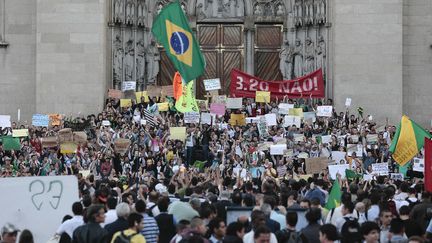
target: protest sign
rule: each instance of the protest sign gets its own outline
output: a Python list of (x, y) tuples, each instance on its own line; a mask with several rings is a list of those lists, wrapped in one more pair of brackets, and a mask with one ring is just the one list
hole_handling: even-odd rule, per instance
[(372, 172), (373, 174), (382, 175), (388, 175), (389, 172), (388, 163), (376, 163), (372, 164)]
[(173, 85), (169, 85), (165, 86), (162, 86), (161, 89), (161, 94), (168, 97), (174, 97), (174, 92)]
[(144, 119), (140, 119), (140, 125), (146, 125), (147, 123), (148, 122)]
[(184, 122), (187, 123), (199, 123), (200, 119), (200, 113), (198, 112), (185, 112), (184, 115)]
[(109, 120), (103, 120), (102, 122), (102, 126), (111, 126), (111, 124)]
[(309, 154), (305, 152), (301, 152), (301, 153), (297, 155), (297, 158), (303, 158), (304, 159), (309, 158)]
[(370, 181), (374, 179), (374, 176), (371, 174), (364, 174), (363, 176), (363, 180), (366, 181)]
[(71, 154), (76, 153), (78, 146), (76, 143), (72, 142), (64, 142), (60, 144), (60, 152), (63, 154)]
[(149, 102), (147, 91), (141, 91), (139, 92), (135, 92), (136, 103), (142, 103), (142, 99), (144, 99), (144, 102)]
[(227, 100), (227, 96), (225, 95), (217, 95), (212, 98), (212, 103), (222, 104), (226, 105)]
[(246, 117), (245, 120), (246, 118), (246, 123), (258, 123), (260, 119), (259, 117)]
[(360, 144), (348, 144), (347, 147), (347, 152), (348, 156), (352, 156), (352, 153), (355, 152), (356, 154), (356, 156), (362, 156), (363, 150), (363, 146)]
[(337, 164), (343, 164), (347, 163), (345, 156), (346, 156), (346, 152), (338, 151), (333, 151), (331, 152), (332, 160)]
[(246, 125), (245, 115), (243, 114), (231, 114), (230, 119), (230, 124), (233, 126), (242, 126)]
[(201, 113), (201, 124), (206, 124), (211, 125), (212, 123), (212, 117), (210, 113)]
[(111, 98), (117, 99), (121, 99), (123, 94), (121, 90), (111, 89), (109, 89), (108, 92), (108, 97)]
[(125, 91), (132, 90), (136, 90), (136, 82), (134, 81), (125, 81), (121, 83), (123, 84), (122, 85), (121, 87), (123, 92)]
[(282, 103), (281, 102), (278, 106), (278, 113), (281, 114), (287, 114), (289, 113), (289, 109), (290, 109), (294, 108), (294, 104)]
[(32, 117), (32, 125), (35, 126), (48, 127), (49, 125), (49, 117), (48, 115), (40, 114), (34, 114)]
[(51, 137), (45, 137), (41, 138), (41, 143), (43, 148), (49, 148), (56, 147), (58, 143), (58, 141), (57, 137), (53, 136), (49, 136)]
[(305, 122), (312, 122), (312, 123), (316, 121), (316, 113), (314, 112), (303, 112), (303, 114)]
[(266, 122), (266, 118), (264, 116), (260, 116), (259, 119), (258, 125), (256, 126), (258, 126), (258, 130), (259, 134), (262, 138), (267, 138), (269, 136), (268, 131), (267, 125)]
[(162, 88), (160, 86), (156, 86), (152, 85), (151, 86), (147, 86), (147, 92), (148, 96), (153, 97), (160, 97), (161, 95)]
[(260, 103), (269, 103), (270, 101), (270, 94), (271, 96), (270, 92), (264, 91), (256, 91), (256, 93), (255, 102)]
[(170, 139), (175, 140), (177, 139), (183, 141), (186, 139), (186, 127), (170, 127)]
[(13, 129), (12, 132), (12, 136), (15, 137), (27, 137), (28, 135), (28, 129)]
[(21, 148), (20, 139), (17, 137), (8, 136), (5, 136), (1, 137), (1, 138), (3, 150), (7, 151), (12, 150), (20, 150)]
[(133, 106), (132, 105), (132, 100), (130, 99), (120, 99), (120, 107), (124, 108), (129, 107)]
[(287, 145), (285, 144), (277, 144), (275, 145), (270, 145), (270, 154), (273, 155), (283, 155), (286, 149), (287, 149)]
[(346, 174), (345, 170), (349, 169), (349, 165), (347, 164), (342, 164), (338, 165), (330, 165), (328, 166), (329, 172), (331, 179), (337, 179), (337, 173), (339, 173), (340, 174), (342, 179), (345, 178)]
[(158, 109), (158, 111), (168, 111), (169, 109), (169, 104), (168, 102), (165, 102), (161, 103), (157, 103)]
[(377, 144), (378, 142), (378, 134), (369, 134), (366, 136), (366, 140), (368, 144)]
[(424, 167), (425, 169), (424, 163), (424, 159), (418, 158), (414, 158), (413, 161), (413, 171), (421, 172), (424, 173)]
[(328, 144), (331, 143), (332, 139), (331, 135), (324, 135), (326, 136), (321, 136), (321, 141), (323, 144), (326, 143)]
[(3, 128), (7, 128), (11, 127), (11, 119), (10, 115), (0, 115), (0, 127)]
[(196, 99), (196, 101), (200, 111), (208, 111), (208, 100), (204, 100)]
[(265, 118), (267, 126), (273, 126), (277, 125), (276, 116), (276, 114), (272, 113), (268, 114), (265, 114)]
[(404, 175), (401, 173), (390, 173), (390, 179), (402, 181), (404, 180)]
[(253, 167), (249, 168), (249, 170), (251, 174), (252, 178), (257, 178), (261, 176), (265, 171), (265, 168), (261, 166), (262, 167)]
[(210, 105), (210, 113), (211, 113), (222, 116), (225, 115), (225, 106), (224, 104), (212, 103)]
[(328, 165), (328, 158), (322, 157), (318, 157), (314, 158), (306, 158), (305, 161), (306, 169), (306, 173), (310, 174), (321, 173)]
[(78, 132), (73, 132), (73, 142), (77, 143), (78, 144), (85, 144), (87, 141), (87, 134), (83, 131), (76, 131)]
[(351, 103), (352, 99), (350, 98), (346, 98), (345, 105), (346, 107), (350, 107), (351, 105)]
[(120, 154), (125, 154), (128, 150), (129, 146), (131, 142), (129, 139), (128, 139), (119, 138), (114, 141), (114, 147), (116, 152)]
[(205, 89), (206, 91), (217, 90), (221, 89), (221, 85), (220, 80), (219, 78), (214, 78), (216, 79), (207, 79), (203, 80)]
[(303, 134), (295, 134), (293, 135), (294, 137), (294, 141), (295, 143), (302, 142), (303, 142), (305, 137), (304, 136)]
[(61, 124), (62, 116), (59, 114), (49, 114), (49, 125), (52, 126), (60, 126)]
[(331, 117), (332, 115), (333, 107), (331, 106), (318, 106), (317, 109), (317, 116), (322, 117)]
[(289, 110), (288, 114), (292, 116), (297, 116), (301, 117), (305, 116), (303, 114), (303, 109), (301, 108), (293, 108), (289, 109)]
[(72, 129), (70, 128), (63, 128), (65, 129), (61, 129), (58, 133), (59, 143), (68, 142), (74, 141), (73, 140), (73, 136)]
[(358, 143), (359, 141), (359, 136), (357, 135), (352, 135), (348, 137), (348, 140), (351, 139), (352, 143)]
[(242, 98), (227, 98), (226, 103), (226, 108), (231, 109), (241, 109), (242, 107)]
[(286, 157), (290, 157), (289, 158), (293, 157), (294, 153), (293, 149), (286, 149), (284, 153), (285, 158)]
[(34, 242), (47, 242), (52, 237), (54, 232), (58, 229), (59, 223), (66, 213), (72, 215), (71, 206), (74, 202), (79, 201), (78, 190), (77, 186), (78, 182), (76, 176), (42, 176), (38, 177), (0, 178), (0, 194), (4, 195), (0, 201), (0, 206), (8, 210), (3, 210), (0, 219), (0, 225), (5, 225), (6, 222), (14, 224), (21, 229), (31, 229)]
[(286, 115), (284, 118), (284, 122), (283, 126), (286, 127), (292, 126), (294, 125), (298, 128), (300, 128), (301, 124), (301, 117), (297, 116)]

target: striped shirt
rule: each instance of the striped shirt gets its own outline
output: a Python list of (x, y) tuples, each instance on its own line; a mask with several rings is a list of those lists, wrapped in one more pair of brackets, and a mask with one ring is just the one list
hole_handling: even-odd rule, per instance
[(158, 241), (159, 229), (156, 220), (152, 217), (150, 217), (147, 213), (143, 213), (145, 214), (142, 214), (144, 218), (144, 227), (142, 231), (140, 233), (144, 236), (147, 243), (157, 243)]

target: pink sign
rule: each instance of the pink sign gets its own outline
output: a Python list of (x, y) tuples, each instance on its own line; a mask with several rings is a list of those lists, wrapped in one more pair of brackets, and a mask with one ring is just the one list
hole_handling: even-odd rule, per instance
[(210, 108), (210, 113), (212, 113), (218, 115), (225, 115), (225, 105), (223, 104), (211, 103)]

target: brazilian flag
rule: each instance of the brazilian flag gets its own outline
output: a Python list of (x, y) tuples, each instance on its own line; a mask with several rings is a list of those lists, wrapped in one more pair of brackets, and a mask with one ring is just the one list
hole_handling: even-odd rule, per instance
[(185, 81), (188, 82), (195, 79), (204, 73), (205, 67), (205, 62), (198, 44), (193, 35), (188, 23), (188, 21), (178, 1), (171, 3), (164, 7), (153, 23), (152, 32), (156, 38), (164, 47), (167, 51), (168, 56)]

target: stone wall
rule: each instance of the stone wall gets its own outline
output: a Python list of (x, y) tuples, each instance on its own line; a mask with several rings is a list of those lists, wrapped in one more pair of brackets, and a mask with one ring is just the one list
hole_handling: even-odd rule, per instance
[(402, 112), (402, 0), (379, 0), (369, 1), (347, 0), (334, 0), (332, 7), (333, 24), (332, 28), (333, 36), (333, 63), (334, 67), (333, 71), (334, 83), (333, 90), (337, 110), (344, 110), (345, 97), (352, 97), (351, 111), (357, 113), (356, 108), (362, 106), (366, 114), (374, 114), (374, 118), (381, 123), (388, 118), (390, 123), (399, 122)]
[(430, 107), (432, 104), (432, 23), (432, 1), (428, 0), (404, 0), (403, 25), (403, 112), (428, 129), (431, 125), (432, 116)]
[(76, 113), (86, 114), (98, 112), (102, 109), (104, 96), (106, 92), (106, 39), (107, 27), (106, 23), (107, 1), (103, 0), (43, 0), (37, 2), (37, 24), (36, 29), (37, 33), (36, 58), (36, 112), (43, 113), (78, 114)]
[(2, 8), (4, 7), (5, 19), (5, 34), (3, 38), (9, 45), (0, 49), (0, 114), (8, 114), (12, 116), (12, 120), (16, 121), (17, 117), (17, 110), (21, 109), (21, 121), (29, 120), (36, 109), (36, 87), (35, 83), (36, 39), (36, 1), (32, 0), (15, 0), (13, 1), (5, 1), (5, 7), (0, 2), (0, 25), (3, 26)]

